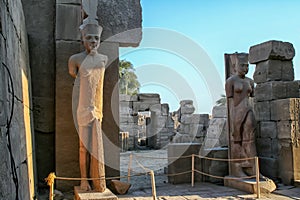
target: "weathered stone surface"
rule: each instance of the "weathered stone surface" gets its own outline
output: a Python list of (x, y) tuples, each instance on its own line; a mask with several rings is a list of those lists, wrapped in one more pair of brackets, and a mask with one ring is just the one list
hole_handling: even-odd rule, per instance
[(278, 156), (278, 141), (277, 139), (265, 138), (257, 138), (257, 143), (256, 141), (257, 148), (257, 152), (258, 156), (273, 158), (277, 158)]
[(255, 83), (261, 83), (269, 81), (293, 81), (294, 79), (294, 72), (293, 65), (292, 61), (271, 60), (270, 60), (268, 60), (261, 62), (257, 63), (253, 77)]
[(225, 106), (214, 106), (212, 110), (212, 118), (227, 118), (227, 107)]
[(33, 97), (34, 115), (34, 127), (36, 131), (39, 131), (47, 133), (54, 132), (54, 114), (52, 106), (50, 108), (49, 105), (53, 105), (53, 99), (46, 97)]
[(288, 42), (285, 42), (272, 40), (257, 45), (251, 46), (249, 52), (249, 62), (252, 64), (256, 64), (256, 63), (270, 59), (283, 60), (292, 60), (295, 55), (295, 50), (292, 44)]
[(99, 18), (99, 24), (104, 27), (102, 35), (103, 39), (109, 42), (115, 42), (120, 44), (120, 46), (137, 46), (141, 40), (142, 36), (142, 29), (141, 31), (142, 23), (142, 14), (140, 2), (139, 0), (128, 1), (110, 0), (111, 1), (103, 0), (98, 0), (99, 4), (97, 14)]
[(284, 120), (282, 121), (291, 120), (293, 121), (299, 119), (299, 109), (300, 99), (298, 98), (288, 98), (290, 99), (285, 99), (275, 100), (271, 102), (271, 120), (277, 121)]
[(155, 100), (153, 101), (160, 100), (160, 98), (159, 94), (151, 93), (141, 93), (139, 94), (138, 95), (138, 100), (142, 102), (146, 101), (150, 101)]
[(207, 131), (207, 133), (206, 137), (204, 141), (204, 148), (210, 148), (217, 147), (228, 146), (228, 140), (226, 124), (226, 118), (212, 118), (210, 121)]
[[(184, 172), (191, 170), (191, 157), (183, 158), (179, 158), (182, 156), (188, 156), (194, 154), (198, 154), (201, 147), (201, 144), (195, 143), (174, 143), (168, 145), (168, 174), (173, 174), (177, 173)], [(186, 183), (190, 183), (191, 179), (191, 175), (192, 174), (188, 173), (187, 174), (183, 174), (174, 176), (169, 176), (168, 178), (168, 182), (173, 184)], [(201, 170), (199, 159), (195, 159), (195, 169), (202, 171)], [(195, 181), (199, 181), (201, 180), (201, 176), (196, 173), (195, 176)]]
[(298, 121), (293, 121), (287, 120), (285, 121), (278, 121), (277, 124), (278, 135), (278, 139), (287, 139), (291, 141), (294, 141), (295, 138), (299, 132), (299, 126)]
[(80, 34), (79, 27), (81, 23), (81, 9), (80, 5), (73, 5), (75, 4), (70, 5), (66, 4), (57, 4), (56, 7), (56, 34), (56, 39), (59, 40), (75, 40), (79, 41), (81, 36)]
[(126, 182), (122, 182), (118, 180), (111, 180), (109, 185), (108, 186), (112, 191), (112, 192), (116, 194), (120, 194), (122, 195), (126, 194), (131, 186), (132, 185)]
[(169, 105), (165, 103), (163, 104), (161, 104), (161, 111), (162, 115), (169, 115)]
[(180, 108), (181, 114), (193, 114), (195, 110), (195, 107), (192, 105), (189, 104), (185, 105), (186, 106)]
[(258, 84), (255, 89), (255, 100), (258, 101), (267, 101), (276, 99), (295, 98), (299, 97), (299, 90), (298, 83), (293, 81), (285, 81), (287, 82), (279, 81), (270, 81), (272, 82), (267, 82)]
[(276, 122), (272, 121), (260, 121), (258, 124), (258, 136), (261, 138), (270, 138), (274, 139), (277, 138), (277, 131)]
[(109, 189), (107, 189), (103, 192), (87, 191), (82, 191), (79, 186), (75, 186), (77, 187), (74, 187), (74, 195), (75, 195), (74, 199), (77, 200), (118, 200), (118, 197), (112, 193)]
[[(8, 116), (8, 108), (9, 108), (7, 99), (8, 97), (8, 92), (5, 86), (9, 85), (8, 84), (7, 80), (8, 80), (6, 75), (7, 73), (3, 67), (1, 67), (0, 70), (0, 86), (1, 84), (0, 91), (0, 126), (5, 126), (7, 122)], [(2, 65), (1, 59), (0, 57), (0, 62)], [(2, 53), (0, 54), (1, 56), (2, 54)]]
[[(231, 177), (229, 176), (227, 177), (225, 177), (224, 185), (227, 186), (235, 188), (249, 193), (257, 193), (256, 180), (256, 179), (239, 180), (237, 179), (230, 179)], [(265, 179), (267, 180), (261, 179), (260, 180), (260, 192), (263, 193), (269, 193), (273, 192), (276, 188), (276, 186), (274, 182), (270, 179)]]
[(184, 105), (189, 104), (193, 105), (193, 100), (181, 100), (180, 102), (180, 106), (186, 106)]
[(261, 102), (255, 102), (254, 106), (255, 116), (256, 120), (259, 121), (266, 121), (271, 119), (271, 110), (270, 101), (265, 101)]
[(278, 159), (265, 157), (259, 157), (259, 165), (261, 174), (265, 176), (274, 180), (277, 179), (278, 175)]

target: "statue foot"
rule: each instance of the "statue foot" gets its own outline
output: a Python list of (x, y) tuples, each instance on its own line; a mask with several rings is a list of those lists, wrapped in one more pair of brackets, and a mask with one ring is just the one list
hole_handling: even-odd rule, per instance
[(86, 191), (92, 190), (91, 189), (91, 187), (89, 183), (87, 182), (89, 181), (82, 180), (80, 185), (80, 189)]

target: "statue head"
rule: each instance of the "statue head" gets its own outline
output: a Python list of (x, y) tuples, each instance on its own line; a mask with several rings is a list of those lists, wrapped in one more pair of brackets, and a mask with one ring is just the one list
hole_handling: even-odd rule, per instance
[(98, 48), (99, 48), (100, 43), (100, 39), (103, 28), (100, 26), (98, 24), (97, 20), (94, 20), (87, 18), (82, 22), (84, 23), (80, 26), (80, 30), (82, 34), (82, 38), (83, 44), (85, 48), (88, 53), (96, 53)]
[(247, 67), (249, 67), (248, 60), (248, 54), (246, 53), (238, 53), (237, 56), (235, 67), (236, 69), (235, 70), (237, 75), (241, 76), (245, 76), (248, 72), (249, 68)]

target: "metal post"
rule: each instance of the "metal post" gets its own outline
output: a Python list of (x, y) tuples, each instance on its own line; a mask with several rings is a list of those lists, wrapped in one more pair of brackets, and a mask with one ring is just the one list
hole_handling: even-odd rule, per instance
[(260, 182), (259, 178), (260, 180), (259, 166), (259, 162), (258, 157), (255, 157), (255, 161), (256, 175), (256, 180), (257, 194), (257, 198), (260, 198)]
[(194, 154), (192, 154), (192, 169), (191, 182), (191, 186), (194, 187)]
[(157, 200), (156, 196), (156, 192), (155, 179), (153, 170), (150, 171), (151, 178), (152, 192), (153, 200)]
[(129, 157), (128, 170), (128, 178), (127, 176), (128, 180), (128, 183), (130, 183), (131, 167), (132, 161), (132, 155), (131, 153)]

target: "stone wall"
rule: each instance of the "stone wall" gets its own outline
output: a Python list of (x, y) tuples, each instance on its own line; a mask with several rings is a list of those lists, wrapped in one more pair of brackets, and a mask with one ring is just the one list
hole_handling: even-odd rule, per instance
[(299, 89), (298, 82), (294, 80), (294, 72), (292, 60), (295, 54), (295, 51), (291, 43), (278, 41), (270, 41), (250, 47), (249, 62), (256, 65), (254, 76), (254, 80), (256, 84), (255, 93), (255, 102), (254, 106), (256, 118), (258, 122), (257, 141), (257, 151), (260, 158), (260, 166), (262, 174), (273, 179), (278, 179), (286, 184), (290, 184), (295, 180), (300, 178), (300, 162), (296, 158), (300, 156), (299, 139)]
[[(169, 112), (169, 108), (168, 104), (160, 104), (160, 98), (159, 94), (145, 94), (147, 93), (130, 96), (131, 95), (120, 95), (120, 131), (129, 133), (128, 142), (128, 150), (132, 150), (138, 148), (138, 140), (145, 139), (145, 145), (149, 148), (153, 148), (157, 149), (162, 148), (170, 142), (170, 138), (174, 129), (174, 125)], [(140, 120), (143, 114), (145, 119), (144, 124), (139, 124), (139, 118)], [(142, 113), (148, 111), (148, 115)], [(143, 131), (141, 126), (145, 126)]]
[(55, 45), (54, 41), (55, 15), (55, 1), (51, 0), (33, 1), (35, 0), (22, 0), (26, 22), (29, 44), (30, 62), (32, 78), (32, 85), (34, 128), (36, 144), (36, 154), (38, 178), (40, 184), (46, 185), (44, 178), (48, 176), (49, 173), (55, 171), (54, 147), (55, 135), (55, 120), (54, 116), (55, 110), (54, 111), (55, 101)]
[[(34, 177), (35, 172), (34, 153), (34, 142), (32, 133), (33, 127), (31, 99), (31, 83), (27, 37), (22, 4), (20, 0), (9, 1), (5, 0), (0, 0), (0, 91), (0, 161), (0, 199), (16, 199), (16, 195), (20, 199), (25, 200), (34, 199), (36, 194), (35, 187), (36, 181)], [(10, 81), (10, 74), (12, 79), (12, 84)]]

